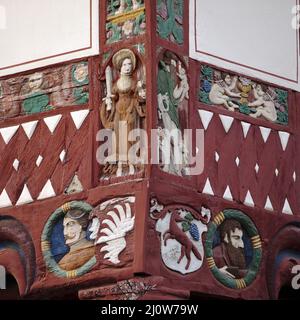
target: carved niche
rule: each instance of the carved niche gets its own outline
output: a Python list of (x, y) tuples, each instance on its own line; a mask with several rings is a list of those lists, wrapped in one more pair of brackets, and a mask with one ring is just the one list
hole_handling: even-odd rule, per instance
[[(189, 85), (187, 64), (171, 51), (166, 50), (160, 53), (159, 57), (158, 68), (157, 88), (158, 92), (158, 107), (157, 111), (158, 119), (158, 127), (160, 158), (160, 168), (165, 172), (179, 176), (185, 176), (189, 174), (188, 165), (189, 152), (187, 143), (184, 139), (184, 129), (188, 128)], [(176, 139), (173, 137), (176, 132)]]
[[(145, 69), (138, 56), (132, 49), (122, 49), (115, 53), (103, 69), (102, 84), (104, 98), (100, 110), (100, 118), (102, 126), (111, 136), (110, 145), (110, 152), (104, 156), (102, 154), (98, 157), (99, 163), (103, 166), (101, 172), (101, 179), (106, 180), (112, 177), (132, 176), (144, 172), (144, 165), (147, 159), (146, 148), (142, 148), (146, 138), (142, 129), (146, 129), (146, 124), (145, 120), (146, 114), (146, 80)], [(140, 144), (133, 142), (134, 137), (138, 132), (141, 136)]]

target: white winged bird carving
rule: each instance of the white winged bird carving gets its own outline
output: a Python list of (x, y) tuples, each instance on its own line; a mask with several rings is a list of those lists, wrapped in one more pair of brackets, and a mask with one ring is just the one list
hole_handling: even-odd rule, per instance
[(101, 222), (98, 218), (94, 218), (92, 226), (90, 230), (92, 233), (91, 238), (95, 240), (95, 244), (97, 245), (106, 244), (99, 250), (102, 252), (107, 252), (103, 258), (107, 260), (114, 264), (120, 264), (119, 256), (126, 247), (127, 243), (125, 238), (128, 232), (132, 231), (134, 229), (135, 217), (133, 216), (131, 204), (135, 202), (135, 198), (131, 197), (132, 198), (118, 199), (121, 201), (116, 201), (117, 199), (112, 200), (105, 203), (100, 206), (100, 211), (105, 210), (106, 218)]

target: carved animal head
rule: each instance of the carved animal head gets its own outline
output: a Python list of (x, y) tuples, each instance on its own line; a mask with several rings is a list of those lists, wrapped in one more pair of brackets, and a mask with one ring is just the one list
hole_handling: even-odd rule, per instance
[(153, 198), (150, 202), (151, 206), (150, 207), (150, 213), (152, 214), (156, 212), (156, 213), (160, 213), (163, 210), (164, 206), (159, 204), (158, 200), (155, 198)]

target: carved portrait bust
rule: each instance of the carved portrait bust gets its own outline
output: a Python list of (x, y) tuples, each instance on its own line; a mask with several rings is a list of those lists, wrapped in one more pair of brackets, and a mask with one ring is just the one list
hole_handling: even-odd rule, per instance
[(210, 225), (209, 225), (205, 248), (208, 265), (216, 279), (227, 287), (234, 289), (243, 289), (250, 285), (255, 280), (259, 270), (262, 258), (262, 244), (260, 235), (258, 230), (250, 217), (245, 214), (241, 211), (233, 209), (225, 209), (216, 215)]
[(93, 257), (95, 253), (95, 249), (94, 245), (92, 241), (87, 240), (87, 230), (89, 223), (88, 214), (84, 213), (79, 210), (70, 210), (65, 216), (63, 220), (63, 231), (64, 235), (65, 243), (69, 248), (69, 252), (64, 255), (62, 259), (58, 262), (59, 266), (64, 270), (68, 271), (77, 269), (83, 265)]
[(245, 246), (243, 238), (244, 233), (241, 225), (237, 220), (229, 219), (224, 221), (220, 228), (220, 238), (221, 242), (213, 249), (213, 253), (216, 264), (220, 271), (230, 277), (235, 278), (242, 278), (246, 273), (246, 266), (245, 251), (244, 253)]

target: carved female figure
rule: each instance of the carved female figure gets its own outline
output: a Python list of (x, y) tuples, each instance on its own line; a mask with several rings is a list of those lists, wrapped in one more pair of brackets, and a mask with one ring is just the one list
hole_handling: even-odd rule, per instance
[[(118, 168), (114, 165), (109, 165), (103, 170), (108, 174), (113, 174), (117, 172), (117, 177), (122, 175), (123, 165), (129, 168), (129, 174), (135, 174), (134, 166), (126, 160), (122, 160), (121, 158), (124, 152), (128, 152), (132, 143), (128, 142), (127, 134), (134, 129), (137, 128), (138, 116), (143, 116), (142, 114), (138, 113), (137, 82), (134, 78), (133, 74), (136, 68), (136, 58), (134, 53), (128, 49), (122, 49), (113, 56), (113, 67), (118, 70), (120, 75), (118, 80), (112, 85), (109, 79), (107, 79), (107, 96), (104, 98), (100, 114), (103, 126), (107, 129), (113, 129), (116, 137), (115, 149), (116, 153), (116, 158), (118, 162)], [(124, 139), (120, 144), (119, 140), (120, 136), (120, 130), (122, 130), (121, 135)], [(112, 77), (107, 74), (107, 78)], [(127, 144), (127, 147), (123, 144)], [(127, 154), (125, 158), (127, 160)]]

